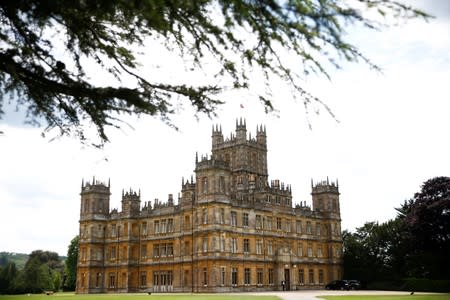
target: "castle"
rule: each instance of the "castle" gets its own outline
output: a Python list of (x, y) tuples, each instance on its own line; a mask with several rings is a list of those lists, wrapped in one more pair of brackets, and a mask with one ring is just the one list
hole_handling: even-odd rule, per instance
[(219, 292), (284, 290), (322, 288), (328, 281), (342, 278), (342, 239), (340, 227), (340, 211), (338, 183), (326, 181), (311, 183), (312, 207), (303, 204), (293, 206), (291, 187), (277, 180), (268, 180), (266, 128), (261, 125), (257, 128), (256, 137), (247, 136), (246, 121), (237, 120), (235, 134), (225, 139), (219, 126), (214, 126), (212, 132), (212, 150), (210, 156), (196, 157), (195, 166), (195, 176), (181, 182), (181, 193), (176, 204), (171, 194), (166, 202), (141, 202), (140, 193), (132, 190), (122, 193), (122, 209), (110, 210), (110, 185), (99, 181), (81, 182), (80, 233), (76, 293), (153, 292)]

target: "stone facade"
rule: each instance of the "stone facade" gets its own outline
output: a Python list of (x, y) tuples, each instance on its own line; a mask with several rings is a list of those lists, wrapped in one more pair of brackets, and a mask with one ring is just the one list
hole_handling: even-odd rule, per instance
[(338, 184), (327, 180), (312, 184), (312, 208), (304, 203), (293, 207), (291, 187), (277, 180), (268, 181), (266, 130), (264, 126), (258, 126), (255, 138), (247, 137), (245, 120), (236, 121), (236, 133), (225, 139), (218, 125), (212, 128), (212, 153), (207, 157), (196, 157), (195, 176), (181, 182), (181, 193), (176, 204), (171, 194), (165, 204), (158, 201), (141, 203), (140, 192), (130, 191), (122, 192), (122, 211), (109, 210), (110, 185), (99, 181), (83, 182), (81, 188), (80, 239), (77, 272), (77, 293), (133, 292), (216, 292), (286, 290), (321, 288), (329, 281), (342, 278), (342, 238), (340, 228), (340, 209)]

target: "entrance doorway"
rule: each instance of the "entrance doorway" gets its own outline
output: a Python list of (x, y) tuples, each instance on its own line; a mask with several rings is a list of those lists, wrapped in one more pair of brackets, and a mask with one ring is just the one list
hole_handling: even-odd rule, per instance
[(288, 291), (290, 290), (290, 269), (284, 269), (284, 276), (285, 286), (285, 290)]

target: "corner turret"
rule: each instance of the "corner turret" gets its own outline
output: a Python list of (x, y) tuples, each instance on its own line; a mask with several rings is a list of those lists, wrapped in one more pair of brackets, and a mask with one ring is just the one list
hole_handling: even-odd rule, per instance
[(140, 199), (140, 191), (137, 193), (131, 189), (130, 190), (126, 192), (122, 191), (122, 213), (129, 216), (134, 216), (139, 215), (140, 209), (141, 200)]
[(339, 192), (339, 185), (337, 180), (334, 182), (330, 182), (327, 176), (326, 181), (322, 181), (315, 183), (311, 179), (311, 184), (312, 192), (311, 192), (313, 204), (313, 210), (327, 212), (337, 214), (338, 217), (340, 215)]
[(93, 219), (98, 217), (103, 218), (109, 214), (110, 196), (110, 183), (108, 180), (108, 184), (97, 180), (93, 176), (92, 182), (86, 182), (82, 179), (81, 190), (81, 194), (80, 192), (81, 199), (80, 220)]

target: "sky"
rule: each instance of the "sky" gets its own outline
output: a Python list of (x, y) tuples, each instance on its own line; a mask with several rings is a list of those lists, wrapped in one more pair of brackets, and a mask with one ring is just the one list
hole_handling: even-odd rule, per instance
[(395, 208), (418, 192), (423, 182), (435, 176), (449, 176), (450, 164), (450, 10), (450, 2), (446, 0), (417, 0), (409, 2), (437, 17), (427, 22), (415, 20), (376, 32), (351, 27), (347, 29), (348, 37), (363, 53), (382, 68), (382, 74), (373, 71), (363, 64), (345, 64), (343, 69), (333, 72), (331, 80), (312, 76), (305, 79), (304, 86), (328, 105), (336, 116), (336, 121), (322, 109), (318, 115), (310, 111), (307, 119), (302, 103), (291, 99), (285, 87), (274, 82), (273, 91), (277, 113), (265, 114), (253, 91), (226, 92), (222, 97), (226, 102), (212, 119), (200, 115), (197, 120), (188, 106), (181, 110), (172, 118), (179, 132), (152, 117), (126, 119), (131, 126), (109, 131), (111, 142), (101, 150), (81, 145), (77, 140), (69, 138), (51, 139), (41, 137), (42, 129), (23, 124), (23, 115), (7, 106), (0, 125), (0, 170), (0, 251), (27, 253), (38, 249), (54, 251), (65, 256), (70, 241), (78, 232), (81, 181), (94, 177), (104, 181), (111, 180), (111, 208), (120, 208), (122, 189), (141, 189), (141, 201), (167, 200), (169, 194), (177, 195), (180, 191), (182, 177), (187, 178), (193, 174), (196, 151), (199, 155), (211, 152), (211, 126), (220, 123), (225, 137), (234, 131), (236, 118), (245, 118), (248, 132), (255, 136), (257, 124), (265, 124), (268, 137), (268, 162), (269, 180), (276, 179), (292, 185), (294, 204), (304, 200), (311, 205), (311, 179), (317, 181), (327, 179), (339, 179), (342, 229), (353, 230), (369, 221), (383, 222), (395, 217)]

